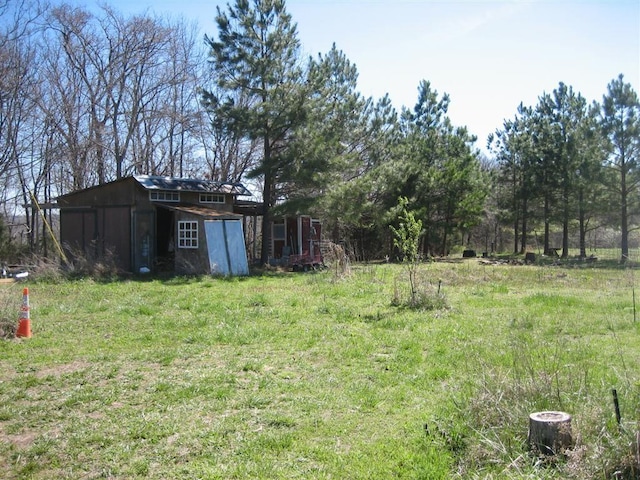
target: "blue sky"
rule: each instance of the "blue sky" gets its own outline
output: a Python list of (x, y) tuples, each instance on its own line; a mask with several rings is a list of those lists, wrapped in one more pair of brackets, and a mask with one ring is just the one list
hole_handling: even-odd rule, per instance
[[(287, 7), (298, 27), (299, 37), (307, 54), (327, 53), (334, 42), (358, 68), (360, 91), (377, 99), (388, 93), (396, 107), (413, 107), (417, 98), (417, 86), (422, 79), (428, 80), (439, 93), (448, 93), (451, 98), (449, 115), (454, 125), (465, 125), (479, 138), (478, 147), (485, 147), (487, 135), (501, 127), (504, 119), (514, 117), (518, 104), (535, 105), (539, 96), (556, 88), (560, 82), (570, 85), (589, 101), (601, 101), (609, 82), (620, 74), (640, 93), (640, 0), (314, 0), (288, 0)], [(123, 13), (139, 13), (146, 10), (196, 21), (204, 33), (215, 37), (215, 6), (225, 7), (228, 1), (206, 0), (112, 0), (106, 2)], [(75, 4), (93, 6), (99, 2), (92, 0), (71, 0)]]

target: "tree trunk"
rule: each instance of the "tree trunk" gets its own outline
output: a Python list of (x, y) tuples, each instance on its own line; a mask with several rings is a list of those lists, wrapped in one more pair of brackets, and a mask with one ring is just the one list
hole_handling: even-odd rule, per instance
[(628, 209), (627, 205), (628, 199), (628, 193), (626, 183), (626, 173), (624, 165), (621, 171), (621, 259), (621, 263), (626, 263), (629, 256), (629, 249), (628, 238), (629, 234), (628, 223)]
[(518, 253), (519, 235), (519, 219), (517, 214), (516, 214), (513, 227), (514, 229), (514, 248), (513, 253), (516, 254)]
[(513, 225), (514, 231), (514, 248), (513, 253), (518, 254), (519, 233), (519, 201), (517, 191), (517, 181), (516, 176), (514, 170), (513, 187), (513, 201), (514, 221)]
[(521, 238), (520, 253), (523, 254), (525, 253), (527, 245), (527, 214), (528, 216), (527, 207), (527, 200), (525, 199), (523, 200), (522, 215), (522, 227)]
[(582, 259), (586, 258), (586, 224), (584, 202), (584, 193), (581, 188), (579, 195), (579, 236), (580, 258)]
[(550, 204), (549, 199), (547, 194), (545, 194), (544, 205), (544, 244), (543, 251), (545, 255), (550, 255), (550, 219), (549, 221), (550, 213)]
[(263, 211), (261, 243), (261, 265), (268, 264), (270, 251), (271, 235), (271, 206), (269, 198), (271, 195), (271, 182), (270, 175), (265, 175), (265, 184), (263, 190)]
[(263, 198), (263, 214), (261, 256), (261, 265), (268, 264), (269, 258), (271, 239), (271, 213), (273, 190), (274, 177), (271, 164), (271, 147), (269, 135), (265, 134), (263, 139), (264, 143), (263, 150), (264, 148), (264, 175)]
[(562, 253), (561, 258), (565, 259), (568, 258), (569, 252), (569, 194), (568, 187), (565, 187), (563, 198), (563, 228), (562, 249)]

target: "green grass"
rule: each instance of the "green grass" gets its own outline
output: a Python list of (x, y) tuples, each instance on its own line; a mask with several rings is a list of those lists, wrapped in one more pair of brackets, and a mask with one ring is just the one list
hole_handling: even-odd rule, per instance
[[(0, 470), (7, 479), (94, 478), (219, 479), (264, 478), (396, 478), (419, 479), (478, 478), (544, 478), (610, 479), (616, 468), (637, 479), (628, 445), (638, 421), (640, 340), (632, 305), (633, 271), (614, 268), (487, 265), (474, 261), (426, 264), (419, 270), (423, 287), (435, 288), (440, 281), (445, 308), (420, 310), (392, 306), (397, 291), (408, 287), (401, 265), (358, 265), (349, 276), (337, 279), (333, 271), (308, 274), (268, 274), (243, 279), (187, 278), (99, 283), (89, 280), (29, 284), (33, 338), (26, 340), (0, 340)], [(571, 412), (576, 447), (557, 463), (542, 462), (526, 450), (528, 413), (549, 409)], [(18, 319), (22, 285), (1, 285), (0, 314)], [(616, 425), (610, 389), (618, 389), (624, 424), (621, 432)]]

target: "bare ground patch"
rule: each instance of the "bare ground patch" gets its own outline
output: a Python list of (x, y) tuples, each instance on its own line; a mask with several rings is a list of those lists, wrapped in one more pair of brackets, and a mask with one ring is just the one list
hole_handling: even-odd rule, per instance
[(77, 360), (72, 362), (63, 364), (54, 365), (43, 368), (39, 370), (35, 373), (36, 377), (41, 378), (45, 378), (50, 376), (57, 377), (64, 375), (75, 373), (86, 369), (91, 367), (90, 363), (85, 361)]

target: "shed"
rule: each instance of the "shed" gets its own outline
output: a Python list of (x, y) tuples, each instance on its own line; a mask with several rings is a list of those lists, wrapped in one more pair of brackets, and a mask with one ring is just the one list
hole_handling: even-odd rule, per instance
[(317, 266), (323, 263), (321, 248), (322, 226), (321, 221), (308, 215), (276, 216), (271, 223), (271, 252), (272, 256), (270, 260), (271, 264), (289, 266), (295, 269), (306, 269), (306, 267)]
[(57, 201), (60, 212), (60, 239), (67, 256), (85, 255), (90, 258), (110, 257), (121, 270), (131, 272), (169, 271), (181, 274), (202, 274), (247, 275), (248, 269), (244, 240), (242, 217), (232, 211), (237, 196), (250, 196), (250, 192), (240, 183), (218, 182), (202, 179), (188, 179), (143, 175), (136, 175), (60, 196)]
[[(270, 230), (269, 257), (267, 262), (271, 265), (305, 269), (305, 267), (316, 267), (323, 264), (322, 239), (322, 225), (321, 220), (306, 214), (294, 213), (295, 214), (277, 215), (272, 217), (268, 226)], [(256, 238), (258, 230), (258, 217), (264, 217), (264, 204), (259, 202), (239, 200), (234, 204), (234, 212), (244, 216), (246, 229), (253, 233), (253, 239), (247, 238), (248, 245), (253, 246), (252, 258), (257, 258), (256, 245)], [(265, 228), (261, 220), (259, 229)], [(250, 223), (246, 224), (246, 219), (251, 219)]]

